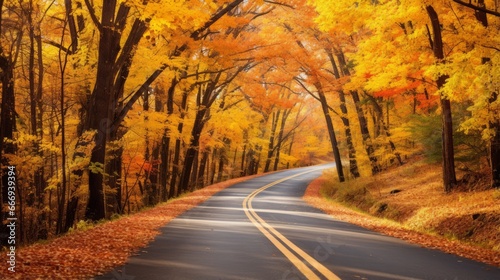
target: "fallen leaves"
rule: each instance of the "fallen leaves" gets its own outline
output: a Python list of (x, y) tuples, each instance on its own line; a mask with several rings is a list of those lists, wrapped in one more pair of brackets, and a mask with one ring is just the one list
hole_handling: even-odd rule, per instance
[(427, 248), (436, 249), (449, 253), (500, 267), (500, 253), (496, 251), (478, 247), (456, 241), (447, 240), (443, 237), (426, 234), (410, 230), (395, 222), (391, 222), (352, 210), (346, 207), (322, 197), (320, 190), (322, 183), (327, 179), (323, 178), (318, 178), (311, 183), (304, 194), (304, 200), (312, 206), (325, 212), (340, 220), (358, 225), (362, 227), (404, 240)]
[(5, 265), (0, 271), (0, 279), (87, 279), (105, 273), (114, 267), (123, 265), (127, 258), (149, 243), (160, 233), (159, 229), (177, 216), (203, 202), (216, 193), (234, 184), (256, 177), (261, 175), (247, 177), (230, 180), (203, 188), (180, 198), (174, 199), (158, 206), (135, 214), (97, 225), (90, 229), (83, 231), (78, 231), (56, 238), (45, 243), (36, 244), (21, 248), (16, 253), (16, 273), (11, 273)]

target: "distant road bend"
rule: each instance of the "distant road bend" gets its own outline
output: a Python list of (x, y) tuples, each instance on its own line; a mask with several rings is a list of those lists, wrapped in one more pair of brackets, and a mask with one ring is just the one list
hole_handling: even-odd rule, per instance
[(306, 204), (301, 198), (308, 184), (326, 168), (333, 168), (333, 164), (323, 165), (282, 171), (242, 182), (218, 193), (201, 205), (186, 212), (161, 229), (161, 234), (137, 255), (130, 258), (126, 265), (96, 279), (237, 279), (448, 279), (452, 280), (467, 279), (500, 279), (500, 269), (439, 251), (426, 249), (337, 220)]

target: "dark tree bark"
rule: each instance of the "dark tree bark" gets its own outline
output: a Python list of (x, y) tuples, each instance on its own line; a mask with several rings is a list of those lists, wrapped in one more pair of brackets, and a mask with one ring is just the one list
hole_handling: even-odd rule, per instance
[(190, 183), (191, 173), (199, 145), (200, 136), (205, 124), (209, 117), (209, 112), (208, 108), (210, 107), (211, 103), (209, 102), (210, 98), (209, 99), (210, 93), (205, 92), (203, 100), (199, 105), (198, 110), (195, 117), (194, 124), (193, 128), (191, 132), (191, 140), (185, 156), (183, 169), (179, 184), (179, 189), (183, 192), (188, 191)]
[[(59, 109), (61, 113), (61, 172), (62, 170), (61, 180), (60, 195), (58, 198), (57, 219), (56, 226), (56, 234), (60, 234), (70, 229), (65, 228), (63, 223), (64, 213), (66, 198), (66, 194), (68, 186), (67, 173), (66, 175), (67, 170), (66, 137), (66, 120), (64, 112), (66, 107), (64, 95), (65, 91), (65, 72), (68, 61), (68, 54), (65, 55), (63, 60), (62, 50), (59, 48), (59, 68), (61, 76), (60, 82), (59, 105)], [(75, 211), (76, 215), (76, 205), (74, 206)], [(68, 212), (66, 215), (69, 216)]]
[[(168, 183), (170, 172), (169, 168), (170, 168), (169, 160), (170, 154), (170, 144), (171, 142), (169, 129), (165, 129), (160, 141), (159, 146), (155, 148), (154, 154), (158, 153), (157, 158), (159, 162), (157, 166), (158, 170), (158, 182), (161, 195), (161, 201), (167, 201), (169, 197)], [(155, 89), (156, 98), (155, 101), (155, 110), (159, 112), (163, 112), (164, 100), (169, 105), (167, 109), (167, 117), (171, 116), (173, 113), (173, 100), (174, 92), (177, 80), (174, 78), (171, 83), (166, 97), (163, 97), (165, 93), (163, 88), (157, 86)]]
[(490, 148), (490, 159), (492, 178), (491, 186), (494, 188), (500, 188), (500, 122), (497, 121), (496, 123), (491, 123), (489, 126), (495, 130), (495, 135), (491, 141)]
[(377, 101), (376, 98), (368, 94), (365, 94), (372, 104), (376, 115), (378, 115), (377, 120), (378, 124), (381, 126), (381, 130), (385, 131), (385, 135), (388, 139), (389, 146), (391, 147), (391, 150), (396, 158), (400, 166), (404, 163), (403, 162), (400, 155), (397, 151), (394, 142), (390, 139), (391, 135), (389, 128), (386, 124), (383, 117), (383, 112), (382, 108)]
[(278, 133), (277, 140), (275, 160), (274, 163), (273, 170), (276, 171), (278, 170), (280, 158), (281, 150), (282, 144), (283, 146), (284, 136), (284, 132), (287, 119), (291, 112), (291, 109), (285, 109), (282, 116), (280, 125), (280, 129)]
[[(348, 112), (346, 104), (346, 100), (344, 91), (340, 90), (338, 92), (340, 103), (340, 108), (342, 115), (340, 116), (343, 124), (346, 137), (346, 143), (348, 148), (349, 162), (350, 172), (353, 177), (356, 178), (360, 177), (359, 170), (356, 157), (356, 149), (352, 140), (352, 135), (350, 126), (350, 122), (348, 118)], [(329, 58), (334, 73), (335, 79), (340, 79), (341, 75), (334, 58), (332, 51), (328, 49), (325, 49)]]
[[(2, 89), (1, 115), (0, 140), (0, 153), (2, 181), (1, 198), (0, 202), (2, 206), (7, 203), (8, 183), (8, 172), (7, 167), (10, 165), (6, 155), (16, 153), (16, 146), (8, 140), (14, 140), (13, 136), (16, 129), (16, 123), (15, 118), (16, 116), (15, 107), (14, 74), (13, 76), (14, 64), (11, 57), (1, 52), (0, 55), (0, 62)], [(0, 239), (3, 244), (7, 244), (8, 230), (5, 224), (1, 224)], [(8, 213), (6, 213), (2, 210), (0, 210), (2, 214), (2, 220), (5, 221)]]
[(209, 169), (209, 165), (208, 160), (209, 162), (210, 149), (206, 149), (206, 150), (202, 152), (202, 157), (199, 163), (197, 177), (195, 181), (196, 188), (199, 188), (203, 187), (208, 180), (205, 180), (205, 172), (210, 175), (212, 175), (211, 174), (208, 169)]
[[(250, 148), (246, 155), (247, 161), (246, 159), (247, 165), (247, 166), (245, 169), (244, 175), (252, 175), (257, 174), (258, 166), (259, 165), (258, 163), (257, 154), (255, 150)], [(258, 149), (258, 147), (255, 148)]]
[[(172, 172), (170, 184), (169, 195), (170, 198), (175, 197), (179, 194), (179, 189), (177, 186), (177, 179), (180, 173), (180, 160), (181, 146), (182, 142), (180, 138), (178, 137), (175, 142), (174, 157), (172, 163)], [(183, 94), (180, 111), (182, 112), (180, 114), (181, 120), (179, 123), (177, 128), (180, 136), (182, 134), (184, 125), (183, 121), (187, 112), (187, 106), (188, 92), (184, 92)]]
[[(357, 115), (364, 146), (372, 167), (372, 174), (376, 174), (380, 172), (379, 162), (374, 154), (375, 150), (369, 131), (368, 127), (368, 123), (362, 107), (361, 106), (361, 100), (358, 91), (354, 91), (356, 90), (350, 92), (352, 98), (355, 105)], [(340, 69), (341, 69), (344, 76), (350, 76), (350, 72), (348, 68), (347, 63), (342, 50), (338, 50), (336, 55), (339, 62)]]
[[(445, 192), (450, 192), (457, 183), (456, 179), (454, 159), (453, 132), (451, 106), (451, 102), (442, 95), (440, 101), (442, 112), (442, 145), (443, 167), (443, 184)], [(432, 48), (436, 59), (441, 63), (444, 58), (443, 45), (441, 33), (441, 27), (438, 16), (433, 7), (429, 5), (426, 9), (431, 22), (433, 34), (432, 43)], [(442, 88), (446, 82), (448, 76), (442, 75), (437, 78), (437, 85), (438, 89)]]
[[(97, 72), (95, 86), (90, 97), (89, 108), (84, 130), (97, 131), (91, 156), (91, 168), (94, 172), (89, 172), (89, 197), (85, 214), (86, 219), (97, 220), (106, 217), (104, 201), (103, 185), (104, 181), (103, 172), (105, 165), (106, 145), (109, 140), (109, 135), (117, 129), (134, 104), (156, 79), (168, 66), (164, 65), (151, 74), (135, 93), (133, 93), (125, 105), (118, 105), (119, 96), (123, 89), (137, 46), (147, 29), (146, 23), (147, 19), (136, 18), (133, 22), (129, 33), (122, 47), (122, 37), (126, 28), (130, 7), (125, 3), (121, 3), (117, 8), (118, 0), (103, 1), (101, 16), (99, 20), (92, 5), (89, 0), (84, 1), (89, 10), (91, 18), (98, 29), (100, 37), (98, 51)], [(219, 10), (206, 21), (204, 25), (192, 32), (190, 37), (194, 40), (201, 40), (205, 31), (223, 16), (240, 4), (244, 0), (235, 0)], [(189, 47), (185, 44), (178, 48), (174, 55), (178, 56)]]
[[(27, 70), (28, 90), (30, 114), (29, 120), (30, 128), (29, 132), (35, 139), (32, 141), (33, 153), (43, 159), (45, 158), (40, 148), (41, 139), (43, 138), (43, 123), (42, 119), (43, 115), (42, 91), (43, 75), (43, 62), (41, 40), (41, 32), (39, 22), (35, 21), (35, 13), (33, 0), (29, 0), (26, 4), (20, 6), (28, 36), (28, 59)], [(28, 181), (29, 187), (27, 198), (26, 200), (27, 206), (33, 207), (37, 209), (42, 209), (44, 200), (46, 182), (44, 174), (44, 167), (43, 166), (35, 166), (32, 172), (34, 178)], [(26, 241), (41, 239), (46, 239), (48, 233), (45, 220), (47, 215), (42, 210), (40, 215), (36, 215), (37, 222), (32, 225), (27, 223), (28, 228), (25, 232)]]
[(337, 174), (340, 182), (345, 182), (345, 177), (343, 172), (343, 168), (337, 141), (336, 135), (327, 102), (321, 83), (318, 81), (314, 83), (315, 88), (316, 87), (322, 108), (324, 114), (331, 143), (335, 161), (336, 165)]
[[(489, 124), (490, 128), (494, 130), (495, 134), (490, 142), (490, 151), (491, 179), (491, 186), (494, 188), (500, 188), (500, 121), (491, 121)], [(483, 0), (478, 0), (476, 4), (467, 3), (465, 2), (455, 0), (453, 1), (460, 4), (474, 9), (476, 18), (484, 27), (488, 27), (488, 21), (487, 14), (490, 14), (500, 18), (500, 13), (487, 8)], [(492, 103), (496, 101), (498, 97), (498, 92), (493, 92), (490, 97), (489, 102)], [(483, 64), (489, 63), (491, 59), (487, 57), (482, 57)]]
[(240, 172), (240, 176), (245, 176), (247, 173), (246, 165), (245, 164), (247, 156), (246, 158), (246, 156), (247, 144), (244, 144), (244, 145), (241, 158)]
[(281, 109), (276, 110), (278, 111), (272, 113), (271, 126), (271, 130), (269, 138), (267, 156), (265, 166), (263, 171), (264, 173), (269, 172), (272, 159), (275, 149), (276, 131), (278, 126), (279, 118), (280, 120)]
[[(229, 84), (243, 71), (252, 67), (252, 62), (248, 62), (243, 65), (238, 66), (231, 70), (221, 70), (215, 74), (210, 74), (210, 80), (204, 84), (198, 87), (197, 100), (197, 111), (195, 117), (194, 124), (191, 133), (191, 140), (186, 153), (182, 173), (179, 184), (179, 189), (183, 191), (187, 191), (190, 184), (191, 172), (193, 169), (193, 165), (199, 146), (199, 142), (201, 134), (206, 123), (210, 118), (210, 109), (217, 98), (221, 96)], [(224, 71), (226, 76), (224, 80), (220, 81)]]
[[(16, 153), (16, 147), (11, 140), (14, 140), (14, 133), (16, 130), (16, 120), (15, 103), (14, 70), (16, 58), (12, 56), (18, 52), (12, 50), (8, 53), (4, 46), (0, 44), (0, 81), (2, 84), (2, 98), (0, 106), (0, 172), (1, 180), (0, 199), (0, 213), (2, 221), (6, 221), (9, 212), (4, 211), (4, 204), (8, 202), (7, 196), (8, 192), (8, 168), (10, 164), (6, 155)], [(0, 224), (0, 244), (7, 244), (8, 234), (9, 230), (6, 224)], [(12, 48), (19, 49), (22, 30), (17, 30), (15, 37), (10, 43)], [(3, 35), (4, 11), (4, 1), (0, 0), (0, 35)], [(21, 201), (19, 201), (20, 207), (22, 207)]]
[[(94, 221), (102, 219), (106, 217), (104, 186), (104, 180), (106, 145), (109, 140), (110, 133), (118, 128), (111, 125), (115, 116), (117, 98), (119, 93), (120, 86), (124, 83), (126, 76), (116, 76), (118, 73), (127, 72), (130, 66), (126, 66), (125, 62), (133, 56), (133, 49), (126, 53), (127, 48), (125, 45), (119, 58), (119, 54), (121, 49), (121, 38), (126, 25), (126, 22), (130, 7), (122, 3), (116, 12), (116, 0), (103, 1), (101, 17), (101, 22), (95, 22), (100, 32), (97, 67), (95, 86), (90, 97), (90, 105), (86, 123), (85, 130), (96, 130), (97, 133), (94, 139), (94, 147), (91, 154), (91, 163), (92, 167), (89, 173), (89, 196), (85, 213), (85, 218)], [(145, 29), (141, 34), (133, 34), (142, 32), (139, 30), (132, 30), (129, 37), (130, 39), (134, 35), (141, 37)], [(140, 39), (135, 42), (131, 42), (132, 46), (136, 46)], [(120, 66), (118, 59), (122, 61)], [(95, 15), (92, 9), (91, 14)]]
[(230, 147), (231, 139), (225, 138), (223, 139), (224, 147), (220, 149), (219, 157), (219, 161), (217, 175), (217, 182), (221, 182), (223, 179), (224, 165), (229, 161), (227, 156), (228, 150)]

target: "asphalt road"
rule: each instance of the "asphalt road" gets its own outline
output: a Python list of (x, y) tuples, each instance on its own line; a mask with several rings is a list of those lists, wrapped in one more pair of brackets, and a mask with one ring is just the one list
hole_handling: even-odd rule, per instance
[(288, 279), (448, 279), (452, 280), (467, 279), (500, 279), (500, 269), (439, 251), (426, 249), (337, 220), (307, 205), (301, 198), (308, 183), (321, 174), (321, 170), (332, 165), (323, 165), (274, 173), (240, 183), (220, 192), (201, 205), (186, 212), (161, 229), (162, 233), (137, 255), (130, 258), (124, 267), (119, 267), (107, 274), (96, 279), (136, 280), (141, 279)]

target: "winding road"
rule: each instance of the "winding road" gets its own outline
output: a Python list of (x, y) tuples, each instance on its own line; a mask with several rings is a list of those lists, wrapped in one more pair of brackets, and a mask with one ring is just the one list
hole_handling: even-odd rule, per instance
[(201, 279), (356, 279), (500, 279), (500, 269), (463, 258), (410, 244), (395, 238), (385, 236), (335, 219), (306, 204), (301, 198), (307, 185), (326, 168), (332, 168), (331, 164), (277, 172), (236, 184), (218, 193), (201, 205), (186, 212), (162, 228), (156, 239), (127, 261), (126, 265), (94, 279), (136, 280), (141, 279)]

